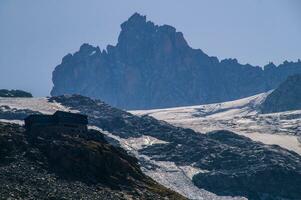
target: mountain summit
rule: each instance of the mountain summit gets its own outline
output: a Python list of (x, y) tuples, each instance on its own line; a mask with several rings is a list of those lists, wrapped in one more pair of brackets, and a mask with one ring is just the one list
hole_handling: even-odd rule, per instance
[(167, 25), (158, 26), (147, 20), (145, 16), (135, 13), (125, 22), (121, 24), (121, 30), (116, 47), (109, 44), (103, 52), (99, 47), (94, 47), (88, 44), (83, 44), (78, 52), (65, 56), (61, 64), (56, 67), (53, 73), (53, 88), (50, 95), (73, 94), (80, 94), (94, 98), (101, 99), (114, 106), (126, 109), (141, 109), (171, 107), (228, 101), (249, 96), (275, 88), (290, 75), (301, 72), (301, 62), (285, 62), (278, 67), (271, 63), (264, 68), (241, 64), (235, 59), (227, 59), (220, 61), (215, 57), (210, 57), (199, 49), (194, 49), (189, 46), (181, 32), (177, 32), (174, 27)]

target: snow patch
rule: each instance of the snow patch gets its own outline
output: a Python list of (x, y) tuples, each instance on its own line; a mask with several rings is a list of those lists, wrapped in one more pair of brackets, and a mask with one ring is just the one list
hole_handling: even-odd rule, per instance
[(199, 172), (205, 172), (199, 169), (188, 166), (178, 166), (174, 164), (176, 163), (171, 162), (157, 161), (153, 161), (146, 157), (143, 158), (148, 159), (148, 161), (157, 166), (155, 169), (150, 169), (142, 168), (142, 171), (149, 176), (161, 184), (175, 191), (176, 191), (190, 199), (197, 200), (246, 200), (246, 198), (240, 197), (236, 197), (218, 196), (208, 191), (199, 188), (195, 186), (191, 180), (193, 175)]
[(122, 138), (111, 133), (107, 131), (105, 131), (100, 128), (96, 126), (89, 126), (89, 129), (93, 129), (98, 131), (108, 136), (109, 137), (114, 139), (120, 142), (121, 147), (132, 153), (133, 153), (138, 156), (138, 150), (140, 150), (148, 146), (150, 146), (156, 144), (167, 144), (168, 142), (161, 140), (158, 139), (154, 137), (148, 136), (143, 135), (143, 136), (136, 138), (132, 137), (128, 138)]
[(199, 173), (204, 173), (208, 172), (208, 170), (204, 170), (191, 166), (179, 166), (179, 170), (180, 168), (184, 174), (191, 180), (192, 180), (193, 176)]
[(124, 143), (128, 146), (132, 146), (130, 147), (136, 150), (139, 150), (144, 148), (148, 146), (150, 146), (156, 144), (164, 144), (168, 143), (168, 142), (160, 140), (156, 138), (149, 136), (142, 136), (138, 138), (129, 138), (124, 140)]
[(89, 56), (91, 56), (95, 54), (97, 52), (95, 50), (91, 52)]

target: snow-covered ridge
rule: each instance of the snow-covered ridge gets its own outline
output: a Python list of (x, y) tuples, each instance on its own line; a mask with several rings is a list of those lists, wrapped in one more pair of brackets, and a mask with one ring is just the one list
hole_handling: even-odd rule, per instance
[(233, 131), (233, 132), (244, 135), (256, 141), (262, 142), (266, 144), (275, 144), (287, 149), (295, 151), (301, 155), (301, 145), (297, 138), (301, 136), (301, 110), (269, 114), (260, 114), (259, 107), (269, 93), (264, 93), (238, 100), (221, 103), (173, 108), (148, 110), (129, 111), (133, 114), (140, 115), (149, 115), (161, 120), (166, 121), (174, 125), (193, 129), (196, 131), (204, 133), (221, 129)]

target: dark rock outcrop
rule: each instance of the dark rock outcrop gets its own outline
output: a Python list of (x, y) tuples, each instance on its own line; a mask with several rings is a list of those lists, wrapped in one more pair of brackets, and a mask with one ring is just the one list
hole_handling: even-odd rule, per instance
[(272, 93), (268, 95), (266, 99), (262, 105), (261, 109), (263, 113), (270, 113), (288, 111), (301, 109), (301, 74), (297, 74), (297, 75), (290, 76), (282, 83), (281, 83), (279, 87), (275, 89)]
[(66, 56), (62, 59), (62, 63), (56, 67), (53, 73), (53, 80), (54, 86), (51, 92), (53, 96), (65, 94), (79, 94), (103, 100), (113, 106), (128, 109), (140, 109), (170, 107), (227, 101), (237, 99), (273, 89), (289, 75), (301, 72), (301, 62), (285, 62), (277, 67), (271, 63), (263, 68), (248, 65), (242, 65), (235, 59), (228, 59), (220, 61), (215, 57), (210, 57), (199, 49), (193, 49), (188, 45), (181, 32), (177, 32), (175, 28), (167, 25), (159, 26), (149, 21), (143, 16), (136, 13), (121, 25), (121, 30), (116, 47), (109, 45), (103, 51), (98, 47), (94, 47), (88, 44), (83, 44), (78, 52)]
[(63, 129), (59, 130), (53, 130), (48, 128), (25, 132), (22, 126), (4, 123), (0, 123), (0, 199), (106, 199), (110, 200), (121, 199), (185, 199), (184, 197), (160, 185), (142, 173), (135, 157), (130, 156), (123, 150), (108, 144), (101, 133), (95, 130), (91, 130), (84, 132), (70, 132)]
[(32, 97), (32, 94), (31, 93), (20, 90), (12, 90), (0, 89), (0, 97)]
[(240, 196), (244, 196), (251, 200), (280, 199), (287, 199), (296, 200), (300, 198), (301, 194), (301, 159), (300, 155), (282, 148), (276, 145), (266, 145), (228, 131), (218, 131), (206, 134), (197, 133), (192, 130), (173, 126), (165, 122), (157, 120), (151, 117), (147, 116), (138, 117), (127, 112), (114, 108), (100, 101), (77, 95), (53, 97), (49, 101), (55, 101), (60, 103), (65, 106), (79, 111), (83, 114), (88, 114), (90, 123), (122, 138), (149, 136), (168, 142), (164, 144), (153, 144), (138, 151), (142, 155), (146, 155), (157, 161), (170, 161), (183, 166), (192, 166), (208, 171), (195, 175), (193, 178), (194, 183), (199, 187), (220, 195)]

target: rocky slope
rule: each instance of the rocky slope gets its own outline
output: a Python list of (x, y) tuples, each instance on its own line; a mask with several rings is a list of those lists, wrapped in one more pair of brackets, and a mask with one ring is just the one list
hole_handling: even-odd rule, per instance
[[(93, 128), (102, 132), (110, 143), (123, 148), (138, 158), (142, 171), (160, 183), (175, 190), (191, 199), (200, 199), (224, 200), (243, 199), (247, 198), (251, 200), (280, 199), (298, 199), (301, 195), (300, 191), (301, 169), (301, 156), (275, 145), (266, 145), (228, 131), (217, 131), (206, 134), (201, 134), (190, 129), (177, 127), (149, 116), (136, 116), (122, 110), (112, 107), (101, 101), (77, 95), (68, 95), (43, 99), (32, 99), (32, 104), (26, 99), (0, 101), (0, 105), (4, 104), (10, 107), (12, 113), (12, 109), (28, 109), (34, 112), (53, 112), (58, 109), (63, 109), (88, 115), (90, 124)], [(85, 179), (76, 183), (86, 183)], [(71, 188), (80, 187), (74, 184)], [(54, 171), (55, 175), (61, 173)], [(53, 145), (56, 147), (56, 139)], [(49, 142), (53, 142), (52, 138)]]
[(262, 105), (261, 109), (263, 113), (271, 113), (287, 111), (294, 110), (301, 110), (301, 74), (297, 74), (297, 75), (290, 76), (282, 83), (281, 83), (279, 87), (275, 89), (272, 93), (268, 95), (266, 99)]
[(123, 150), (108, 144), (100, 132), (92, 130), (83, 133), (69, 132), (63, 129), (57, 132), (48, 129), (32, 132), (25, 132), (22, 126), (4, 123), (0, 123), (0, 195), (1, 199), (113, 199), (185, 199), (184, 197), (160, 185), (142, 173), (137, 163), (137, 159), (129, 155)]
[(32, 94), (31, 93), (20, 90), (12, 90), (0, 89), (0, 97), (32, 97)]
[(54, 86), (51, 92), (52, 95), (71, 94), (79, 94), (103, 100), (113, 106), (128, 109), (143, 109), (195, 105), (206, 103), (221, 102), (249, 96), (273, 89), (289, 75), (301, 72), (301, 62), (285, 62), (277, 67), (271, 63), (263, 68), (239, 64), (236, 59), (228, 59), (219, 61), (216, 57), (210, 57), (199, 49), (192, 49), (187, 43), (182, 33), (168, 25), (159, 26), (149, 21), (143, 16), (136, 13), (121, 25), (121, 31), (116, 46), (108, 45), (105, 51), (98, 47), (94, 47), (88, 44), (83, 44), (78, 52), (66, 55), (62, 60), (61, 64), (56, 67), (53, 73), (53, 82)]
[[(91, 124), (109, 132), (113, 135), (126, 139), (133, 138), (139, 138), (143, 136), (149, 136), (165, 142), (143, 147), (137, 151), (140, 155), (144, 155), (158, 162), (172, 162), (179, 166), (192, 166), (202, 171), (193, 175), (193, 181), (195, 185), (206, 190), (222, 196), (243, 196), (249, 199), (279, 199), (283, 198), (292, 199), (298, 199), (301, 195), (300, 191), (301, 177), (301, 158), (298, 154), (283, 149), (278, 146), (270, 146), (255, 142), (247, 138), (228, 131), (216, 131), (209, 134), (203, 134), (197, 133), (190, 129), (175, 127), (165, 122), (160, 121), (148, 116), (137, 117), (126, 112), (109, 106), (103, 102), (92, 100), (88, 98), (74, 95), (76, 96), (63, 96), (50, 98), (50, 101), (58, 102), (65, 106), (89, 115)], [(149, 162), (141, 157), (140, 162), (144, 163), (143, 165), (156, 168), (148, 163)]]

